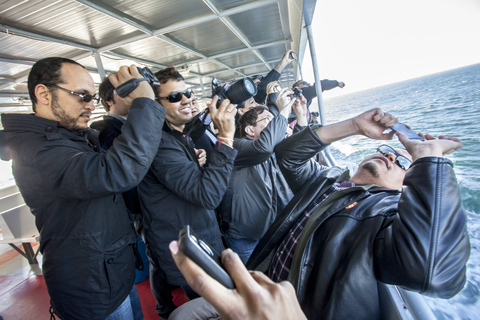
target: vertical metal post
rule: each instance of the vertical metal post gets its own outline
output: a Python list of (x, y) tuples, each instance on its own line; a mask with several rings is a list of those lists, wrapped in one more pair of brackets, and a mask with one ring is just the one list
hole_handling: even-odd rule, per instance
[[(309, 44), (313, 70), (314, 72), (315, 84), (316, 94), (317, 92), (318, 106), (320, 119), (320, 123), (324, 126), (326, 123), (325, 119), (324, 106), (322, 94), (321, 80), (318, 74), (318, 67), (314, 42), (312, 29), (310, 20), (306, 24), (307, 35)], [(322, 151), (322, 153), (326, 161), (328, 162), (329, 166), (335, 166), (336, 163), (329, 150), (329, 146)]]
[(100, 55), (96, 50), (93, 54), (95, 59), (98, 71), (100, 76), (103, 82), (104, 78), (105, 80), (106, 75)]

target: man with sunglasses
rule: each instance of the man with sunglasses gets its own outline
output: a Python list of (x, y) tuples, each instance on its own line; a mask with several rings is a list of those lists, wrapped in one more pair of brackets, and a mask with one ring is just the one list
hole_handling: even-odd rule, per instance
[(396, 135), (407, 150), (382, 145), (359, 164), (356, 172), (350, 177), (348, 172), (336, 167), (326, 169), (310, 159), (329, 144), (351, 135), (361, 135), (380, 140), (392, 139), (394, 132), (384, 133), (384, 130), (395, 124), (397, 119), (379, 109), (373, 109), (354, 118), (326, 126), (312, 126), (282, 141), (276, 148), (277, 161), (295, 196), (261, 240), (248, 261), (247, 268), (264, 271), (274, 282), (288, 280), (295, 287), (300, 304), (308, 319), (381, 319), (377, 280), (435, 297), (450, 298), (461, 290), (466, 281), (465, 267), (469, 254), (469, 241), (466, 229), (466, 218), (451, 162), (442, 156), (462, 146), (458, 139), (441, 137), (437, 140), (426, 134), (426, 141), (410, 140), (400, 132)]
[(154, 89), (156, 100), (166, 108), (165, 124), (163, 125), (162, 140), (158, 149), (157, 155), (145, 177), (138, 187), (144, 219), (145, 241), (147, 246), (150, 263), (150, 280), (152, 291), (157, 301), (157, 313), (164, 319), (176, 308), (172, 300), (171, 290), (180, 286), (190, 298), (197, 296), (188, 286), (184, 278), (176, 266), (169, 252), (168, 245), (172, 240), (178, 239), (179, 231), (188, 223), (208, 245), (220, 252), (224, 249), (216, 217), (215, 210), (225, 193), (231, 173), (236, 152), (233, 148), (233, 137), (235, 129), (235, 119), (236, 109), (227, 99), (216, 109), (217, 98), (213, 98), (209, 108), (209, 114), (218, 130), (218, 142), (207, 159), (207, 164), (201, 167), (199, 161), (200, 152), (194, 148), (192, 139), (183, 133), (185, 126), (192, 118), (192, 95), (180, 73), (174, 67), (161, 70), (155, 74), (161, 85)]
[[(124, 99), (131, 107), (121, 134), (107, 152), (99, 153), (98, 143), (90, 133), (88, 122), (98, 100), (93, 79), (83, 66), (70, 59), (53, 57), (40, 60), (33, 65), (28, 77), (28, 87), (34, 114), (2, 114), (3, 130), (0, 134), (6, 142), (7, 151), (13, 162), (13, 173), (24, 200), (35, 216), (37, 228), (40, 232), (40, 251), (43, 256), (43, 274), (54, 312), (62, 319), (143, 319), (140, 303), (134, 284), (135, 276), (136, 235), (131, 225), (121, 193), (137, 185), (146, 173), (155, 156), (160, 142), (166, 109), (154, 101), (154, 92), (145, 80)], [(135, 66), (123, 67), (109, 78), (115, 87), (134, 78), (142, 78)]]
[[(223, 252), (222, 262), (234, 280), (238, 291), (223, 288), (181, 253), (176, 242), (171, 244), (173, 256), (194, 289), (213, 305), (214, 309), (199, 299), (195, 303), (213, 316), (218, 311), (223, 319), (252, 319), (257, 318), (304, 319), (387, 319), (390, 315), (381, 313), (378, 281), (437, 298), (450, 298), (460, 291), (466, 283), (466, 264), (470, 251), (465, 212), (451, 161), (442, 157), (463, 145), (455, 138), (424, 136), (426, 141), (410, 140), (402, 132), (396, 135), (407, 150), (396, 150), (383, 145), (359, 164), (358, 170), (350, 177), (348, 172), (338, 167), (328, 168), (322, 167), (311, 158), (329, 144), (351, 135), (360, 135), (379, 140), (392, 139), (393, 132), (383, 133), (398, 120), (379, 109), (373, 109), (351, 119), (322, 127), (312, 126), (282, 141), (276, 148), (277, 160), (295, 196), (261, 240), (249, 259), (246, 269), (265, 272), (274, 283), (255, 272), (248, 273), (238, 258), (230, 251)], [(293, 284), (303, 316), (295, 302), (290, 302)]]

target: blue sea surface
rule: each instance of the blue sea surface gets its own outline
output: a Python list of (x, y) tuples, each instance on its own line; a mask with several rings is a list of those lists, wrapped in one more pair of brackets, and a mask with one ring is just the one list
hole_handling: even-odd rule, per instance
[[(460, 188), (464, 206), (468, 214), (468, 228), (471, 244), (471, 253), (467, 266), (467, 282), (463, 290), (453, 298), (447, 300), (441, 299), (426, 298), (427, 303), (438, 319), (479, 319), (480, 301), (480, 146), (480, 64), (474, 65), (351, 94), (324, 100), (327, 124), (343, 120), (375, 107), (379, 107), (397, 117), (400, 121), (409, 125), (417, 132), (427, 133), (437, 136), (442, 135), (456, 137), (462, 140), (463, 147), (446, 157), (452, 160)], [(366, 155), (371, 154), (380, 143), (371, 139), (356, 136), (332, 144), (331, 151), (340, 166), (348, 167), (351, 171), (356, 169), (355, 163), (359, 163)], [(395, 147), (402, 146), (394, 136), (394, 140), (386, 142)]]

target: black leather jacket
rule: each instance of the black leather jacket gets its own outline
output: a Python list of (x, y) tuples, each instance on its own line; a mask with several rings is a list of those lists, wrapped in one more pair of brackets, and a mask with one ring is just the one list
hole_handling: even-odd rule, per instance
[[(300, 304), (308, 319), (381, 319), (377, 286), (377, 281), (395, 285), (433, 297), (450, 298), (462, 289), (466, 280), (465, 267), (469, 254), (469, 240), (466, 228), (466, 214), (462, 204), (451, 162), (445, 158), (425, 157), (415, 161), (407, 173), (402, 192), (373, 186), (356, 187), (335, 193), (328, 198), (332, 204), (321, 216), (310, 218), (299, 240), (294, 256), (289, 278), (295, 287)], [(266, 271), (277, 247), (311, 201), (315, 199), (337, 180), (348, 180), (348, 174), (337, 168), (323, 170), (314, 161), (308, 160), (324, 146), (312, 129), (308, 128), (278, 145), (276, 151), (279, 164), (295, 195), (282, 214), (263, 237), (247, 263), (247, 268)]]
[(5, 140), (8, 154), (13, 160), (13, 172), (18, 186), (26, 203), (36, 217), (36, 225), (40, 233), (40, 250), (43, 255), (43, 274), (54, 310), (63, 319), (103, 319), (113, 312), (125, 299), (132, 288), (135, 278), (135, 260), (132, 248), (136, 242), (136, 236), (131, 226), (121, 192), (128, 190), (138, 184), (147, 171), (158, 149), (162, 131), (165, 109), (151, 99), (139, 98), (134, 100), (122, 132), (107, 152), (101, 154), (93, 150), (85, 135), (67, 130), (54, 121), (38, 117), (32, 114), (2, 114), (2, 120), (5, 130), (0, 133)]

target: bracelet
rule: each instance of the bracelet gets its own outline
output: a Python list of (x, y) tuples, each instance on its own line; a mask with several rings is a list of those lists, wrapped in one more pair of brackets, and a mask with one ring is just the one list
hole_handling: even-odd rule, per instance
[(234, 139), (224, 138), (226, 137), (217, 137), (217, 139), (222, 140), (224, 140), (234, 142)]

